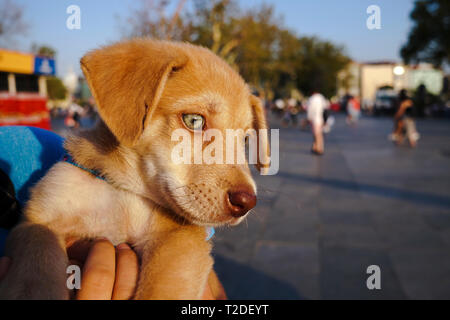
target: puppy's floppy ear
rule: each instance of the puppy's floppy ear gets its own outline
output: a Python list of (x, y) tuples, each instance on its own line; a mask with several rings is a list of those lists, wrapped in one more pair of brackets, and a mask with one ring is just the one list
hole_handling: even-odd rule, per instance
[(155, 110), (170, 74), (174, 70), (179, 70), (186, 62), (187, 58), (173, 48), (165, 48), (163, 43), (148, 41), (134, 41), (126, 43), (121, 43), (106, 47), (90, 52), (81, 59), (81, 67), (94, 97), (101, 117), (120, 143), (131, 146), (137, 141)]
[(250, 101), (251, 105), (253, 114), (253, 127), (256, 131), (258, 136), (258, 162), (257, 160), (256, 168), (263, 174), (267, 172), (270, 166), (270, 149), (268, 139), (268, 128), (265, 115), (265, 111), (260, 99), (254, 95), (250, 95)]

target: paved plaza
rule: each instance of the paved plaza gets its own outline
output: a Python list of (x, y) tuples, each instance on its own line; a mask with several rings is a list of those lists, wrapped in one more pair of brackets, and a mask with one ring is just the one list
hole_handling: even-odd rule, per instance
[[(217, 230), (215, 238), (215, 267), (231, 299), (413, 299), (450, 298), (450, 120), (422, 119), (417, 124), (422, 136), (418, 148), (396, 147), (386, 139), (392, 128), (392, 119), (364, 117), (356, 128), (348, 127), (343, 116), (337, 116), (335, 128), (326, 138), (326, 153), (322, 158), (310, 155), (311, 133), (292, 128), (280, 129), (280, 171), (276, 176), (256, 177), (259, 188), (259, 201), (257, 207), (245, 223), (237, 227)], [(378, 265), (381, 269), (381, 290), (368, 290), (366, 268), (371, 265)], [(280, 127), (278, 119), (271, 119), (272, 128)]]

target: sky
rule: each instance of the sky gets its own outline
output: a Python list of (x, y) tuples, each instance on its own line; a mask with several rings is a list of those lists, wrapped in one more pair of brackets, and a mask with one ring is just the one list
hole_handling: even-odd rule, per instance
[[(246, 10), (264, 3), (273, 5), (277, 16), (281, 16), (279, 22), (301, 36), (315, 36), (343, 46), (347, 54), (356, 61), (361, 62), (385, 60), (400, 62), (399, 50), (406, 41), (412, 24), (408, 16), (413, 8), (414, 0), (241, 0), (238, 4)], [(29, 52), (33, 43), (40, 45), (49, 45), (57, 50), (57, 74), (62, 77), (71, 69), (80, 74), (79, 61), (84, 53), (97, 47), (120, 39), (123, 34), (122, 26), (131, 9), (138, 5), (138, 0), (13, 0), (24, 7), (25, 19), (30, 28), (26, 36), (18, 38), (11, 49)], [(74, 3), (81, 8), (81, 30), (69, 30), (66, 26), (66, 21), (69, 16), (65, 10)], [(370, 5), (378, 5), (381, 10), (381, 30), (369, 30), (365, 24), (369, 16), (366, 11)]]

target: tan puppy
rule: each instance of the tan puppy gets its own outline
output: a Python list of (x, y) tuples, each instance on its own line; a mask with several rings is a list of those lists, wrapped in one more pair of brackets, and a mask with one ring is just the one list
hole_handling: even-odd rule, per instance
[(263, 109), (258, 99), (252, 96), (243, 79), (224, 62), (206, 49), (183, 43), (139, 39), (116, 44), (88, 53), (81, 61), (81, 65), (97, 103), (102, 120), (95, 129), (67, 139), (65, 146), (76, 163), (83, 167), (100, 172), (105, 181), (67, 162), (58, 162), (32, 191), (32, 198), (27, 204), (24, 220), (10, 235), (5, 253), (12, 258), (12, 264), (6, 278), (0, 283), (0, 298), (21, 299), (37, 298), (48, 299), (67, 299), (69, 294), (66, 285), (68, 262), (64, 244), (67, 237), (86, 238), (106, 237), (115, 244), (126, 242), (132, 245), (141, 258), (141, 270), (135, 299), (199, 299), (213, 264), (210, 254), (211, 244), (206, 241), (206, 226), (234, 225), (239, 223), (256, 202), (256, 188), (247, 165), (219, 165), (175, 164), (171, 159), (172, 150), (178, 142), (171, 139), (171, 133), (177, 129), (190, 129), (192, 117), (203, 120), (203, 128), (216, 128), (225, 135), (226, 129), (266, 129)]

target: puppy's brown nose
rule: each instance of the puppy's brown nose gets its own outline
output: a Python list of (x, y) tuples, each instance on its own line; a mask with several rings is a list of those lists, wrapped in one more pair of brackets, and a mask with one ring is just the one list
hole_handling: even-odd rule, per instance
[(238, 191), (228, 192), (228, 206), (233, 217), (242, 217), (255, 206), (257, 201), (256, 196), (253, 192), (243, 191), (242, 190)]

